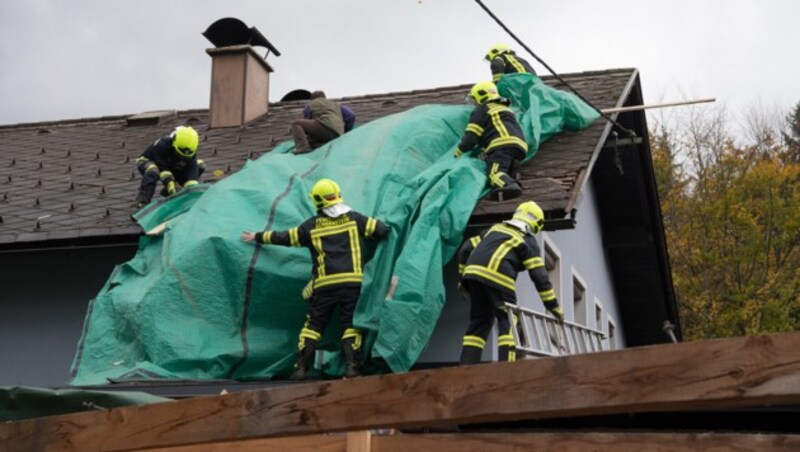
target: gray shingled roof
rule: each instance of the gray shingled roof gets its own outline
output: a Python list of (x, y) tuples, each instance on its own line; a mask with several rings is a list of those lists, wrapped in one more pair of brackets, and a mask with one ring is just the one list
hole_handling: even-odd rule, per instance
[[(128, 125), (128, 116), (120, 116), (0, 126), (0, 247), (57, 240), (73, 240), (105, 239), (138, 234), (142, 231), (129, 217), (133, 210), (132, 204), (140, 179), (133, 162), (147, 144), (179, 125), (190, 124), (201, 133), (200, 156), (208, 163), (209, 170), (204, 177), (205, 182), (214, 181), (213, 170), (221, 169), (227, 175), (241, 168), (247, 159), (254, 159), (288, 138), (288, 123), (300, 115), (305, 101), (271, 103), (268, 114), (242, 128), (208, 129), (208, 110), (192, 110), (176, 112), (157, 119), (144, 119), (140, 125)], [(578, 176), (587, 169), (602, 137), (605, 121), (599, 120), (590, 127), (577, 133), (565, 132), (546, 142), (521, 172), (521, 183), (525, 190), (524, 197), (537, 200), (545, 209), (549, 218), (563, 218), (572, 206), (582, 178)], [(422, 104), (463, 104), (469, 84), (432, 89), (351, 97), (341, 99), (356, 111), (359, 124)], [(629, 84), (636, 73), (632, 68), (563, 75), (566, 80), (600, 108), (612, 107), (623, 103)], [(479, 203), (473, 216), (478, 220), (511, 212), (519, 199), (502, 203), (485, 200)], [(558, 81), (550, 77), (542, 77), (546, 83), (558, 88)]]

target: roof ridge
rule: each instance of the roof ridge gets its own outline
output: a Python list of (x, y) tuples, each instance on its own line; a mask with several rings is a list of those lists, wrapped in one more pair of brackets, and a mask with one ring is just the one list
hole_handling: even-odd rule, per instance
[[(63, 126), (120, 121), (132, 116), (143, 112), (129, 114), (82, 118), (0, 125), (0, 131), (13, 130), (52, 126)], [(462, 90), (473, 85), (470, 83), (465, 84), (451, 85), (439, 87), (413, 90), (346, 96), (333, 99), (341, 101), (363, 101), (385, 98), (392, 98), (431, 93)], [(560, 74), (562, 78), (573, 78), (595, 76), (606, 74), (631, 72), (637, 69), (632, 68), (618, 68), (566, 73)], [(183, 110), (176, 110), (176, 117), (198, 113), (208, 113), (208, 107)], [(268, 104), (271, 107), (280, 107), (296, 104), (301, 101), (281, 101)], [(554, 80), (553, 75), (544, 75), (539, 77), (546, 81)]]

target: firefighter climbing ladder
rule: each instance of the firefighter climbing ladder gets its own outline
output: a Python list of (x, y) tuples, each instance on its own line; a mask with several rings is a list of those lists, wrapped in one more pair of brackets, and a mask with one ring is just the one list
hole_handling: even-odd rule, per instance
[(511, 328), (518, 352), (529, 356), (558, 356), (603, 351), (608, 349), (604, 335), (601, 331), (593, 330), (585, 326), (566, 321), (562, 325), (553, 317), (514, 304), (506, 303), (506, 309), (510, 323), (514, 325), (514, 316), (518, 323), (518, 328)]

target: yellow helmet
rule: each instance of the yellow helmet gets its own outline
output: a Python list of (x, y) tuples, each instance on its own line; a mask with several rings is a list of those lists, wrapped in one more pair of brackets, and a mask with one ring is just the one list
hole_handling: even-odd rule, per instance
[(544, 222), (544, 215), (543, 211), (535, 201), (528, 201), (520, 204), (517, 208), (513, 216), (513, 219), (525, 222), (531, 229), (534, 234), (538, 233), (542, 229)]
[(178, 154), (182, 157), (187, 158), (192, 158), (195, 154), (197, 150), (199, 141), (198, 132), (190, 126), (179, 126), (172, 132), (171, 136), (173, 139), (173, 146)]
[(336, 182), (330, 179), (321, 179), (315, 183), (309, 195), (317, 209), (320, 209), (333, 206), (343, 202), (340, 192), (340, 187)]
[(486, 60), (490, 61), (498, 56), (503, 54), (512, 52), (511, 47), (505, 44), (496, 44), (489, 50), (485, 56)]
[(477, 104), (483, 104), (489, 101), (500, 99), (496, 85), (493, 82), (487, 81), (477, 83), (473, 86), (468, 97)]

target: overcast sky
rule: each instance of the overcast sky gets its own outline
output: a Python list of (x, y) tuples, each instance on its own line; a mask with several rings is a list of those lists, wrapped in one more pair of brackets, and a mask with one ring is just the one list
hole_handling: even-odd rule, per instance
[[(270, 101), (276, 101), (294, 88), (323, 89), (332, 97), (429, 88), (480, 81), (491, 77), (483, 56), (493, 43), (508, 43), (527, 56), (472, 0), (268, 0), (256, 1), (142, 0), (0, 0), (0, 124), (5, 124), (137, 113), (150, 110), (208, 108), (211, 60), (204, 50), (212, 46), (200, 33), (221, 17), (235, 17), (259, 29), (283, 55), (267, 59), (275, 70), (271, 76)], [(559, 73), (627, 67), (640, 68), (646, 103), (713, 95), (731, 111), (743, 111), (758, 105), (787, 110), (800, 100), (798, 44), (800, 40), (800, 2), (791, 0), (677, 0), (665, 1), (621, 0), (484, 0), (534, 51)], [(547, 72), (534, 62), (539, 74)]]

